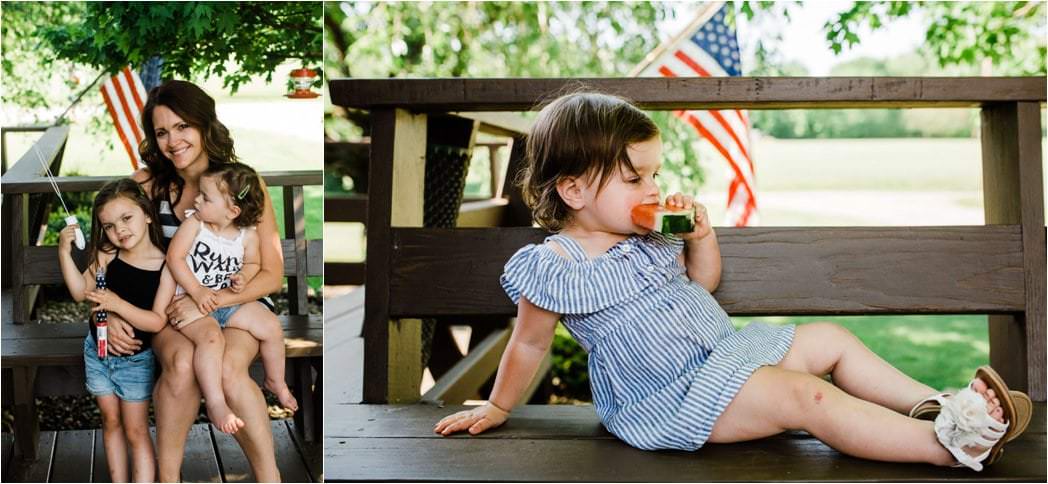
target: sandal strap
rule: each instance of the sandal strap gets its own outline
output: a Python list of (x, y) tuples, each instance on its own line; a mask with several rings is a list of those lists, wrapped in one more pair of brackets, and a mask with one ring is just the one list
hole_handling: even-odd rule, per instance
[(934, 403), (940, 406), (944, 405), (946, 400), (952, 396), (952, 393), (946, 392), (943, 392), (931, 395), (915, 403), (908, 413), (908, 416), (914, 417), (920, 407), (926, 404)]

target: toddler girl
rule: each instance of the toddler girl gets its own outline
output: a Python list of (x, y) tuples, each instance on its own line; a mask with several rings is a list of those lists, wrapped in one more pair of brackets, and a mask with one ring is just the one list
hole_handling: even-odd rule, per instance
[[(467, 429), (472, 435), (503, 423), (528, 386), (553, 337), (559, 319), (588, 352), (594, 407), (607, 430), (639, 449), (698, 449), (707, 442), (737, 442), (769, 436), (791, 429), (803, 429), (843, 453), (869, 459), (967, 465), (977, 470), (1000, 455), (1000, 445), (1021, 433), (1029, 421), (1031, 404), (1025, 394), (1010, 393), (993, 371), (984, 367), (968, 388), (953, 396), (926, 397), (934, 391), (891, 367), (842, 327), (828, 323), (778, 327), (755, 323), (737, 331), (712, 295), (721, 277), (720, 249), (704, 208), (679, 192), (664, 199), (669, 209), (695, 209), (694, 231), (671, 237), (635, 226), (629, 215), (634, 206), (661, 201), (655, 179), (661, 165), (661, 142), (657, 126), (641, 111), (618, 97), (580, 92), (558, 98), (542, 109), (527, 141), (527, 161), (521, 182), (524, 199), (541, 226), (554, 233), (542, 244), (523, 247), (507, 263), (500, 283), (518, 307), (517, 323), (502, 358), (492, 393), (484, 405), (443, 418), (434, 429), (444, 435)], [(935, 423), (910, 417), (906, 413), (935, 418)], [(832, 374), (832, 384), (821, 378)]]
[(172, 240), (166, 257), (178, 286), (177, 294), (186, 293), (198, 305), (199, 315), (171, 322), (195, 344), (194, 367), (199, 384), (206, 401), (208, 415), (213, 424), (223, 432), (236, 433), (245, 423), (233, 413), (226, 402), (222, 388), (222, 366), (224, 340), (221, 329), (227, 326), (245, 330), (260, 341), (260, 351), (266, 375), (265, 386), (276, 395), (282, 405), (292, 410), (297, 410), (297, 403), (285, 382), (283, 330), (275, 315), (268, 313), (261, 319), (249, 319), (235, 306), (216, 308), (216, 291), (227, 287), (236, 292), (240, 292), (260, 270), (259, 240), (255, 228), (261, 217), (266, 198), (257, 174), (250, 166), (240, 163), (211, 164), (199, 180), (200, 192)]
[[(88, 335), (83, 342), (87, 389), (97, 400), (103, 421), (103, 442), (112, 482), (128, 482), (128, 445), (131, 452), (131, 478), (136, 482), (152, 482), (154, 478), (155, 456), (148, 426), (148, 409), (154, 382), (154, 357), (150, 344), (152, 334), (162, 329), (165, 322), (163, 314), (174, 293), (175, 283), (166, 267), (159, 226), (154, 221), (153, 205), (136, 182), (130, 179), (121, 179), (106, 184), (98, 193), (93, 205), (89, 266), (81, 274), (72, 257), (72, 244), (78, 227), (72, 224), (62, 230), (59, 240), (59, 261), (64, 280), (75, 301), (88, 300), (96, 304), (91, 311), (116, 313), (133, 327), (134, 337), (142, 342), (140, 349), (131, 355), (98, 357), (98, 328), (90, 320)], [(96, 288), (96, 276), (103, 272), (106, 284), (104, 288)]]

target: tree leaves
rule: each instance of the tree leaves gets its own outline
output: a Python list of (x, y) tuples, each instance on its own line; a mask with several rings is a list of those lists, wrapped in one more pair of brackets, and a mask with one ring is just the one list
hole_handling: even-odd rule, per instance
[[(315, 2), (263, 3), (221, 2), (149, 2), (109, 3), (84, 3), (81, 11), (67, 21), (53, 23), (37, 30), (57, 58), (113, 72), (128, 64), (139, 65), (153, 56), (164, 57), (165, 78), (222, 75), (224, 86), (232, 92), (254, 75), (266, 75), (269, 80), (277, 66), (289, 59), (301, 59), (303, 66), (318, 67), (323, 52), (321, 23), (323, 6)], [(233, 62), (238, 69), (226, 70), (226, 62)]]

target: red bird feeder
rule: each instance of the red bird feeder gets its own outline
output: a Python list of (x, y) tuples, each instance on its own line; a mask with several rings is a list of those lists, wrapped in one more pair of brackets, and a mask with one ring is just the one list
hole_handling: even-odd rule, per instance
[(317, 75), (314, 70), (306, 68), (293, 69), (290, 74), (294, 87), (294, 91), (285, 96), (295, 99), (312, 99), (320, 96), (320, 94), (314, 92), (310, 89)]

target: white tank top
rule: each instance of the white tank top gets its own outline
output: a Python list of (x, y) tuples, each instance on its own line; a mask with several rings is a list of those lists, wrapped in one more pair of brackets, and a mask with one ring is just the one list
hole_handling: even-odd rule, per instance
[[(243, 267), (244, 255), (244, 245), (243, 241), (247, 228), (241, 228), (236, 238), (232, 239), (223, 238), (207, 228), (206, 224), (201, 223), (199, 231), (186, 256), (186, 262), (190, 269), (201, 284), (214, 290), (219, 290), (230, 286), (230, 276), (240, 271)], [(183, 289), (179, 287), (177, 292), (182, 293)]]

